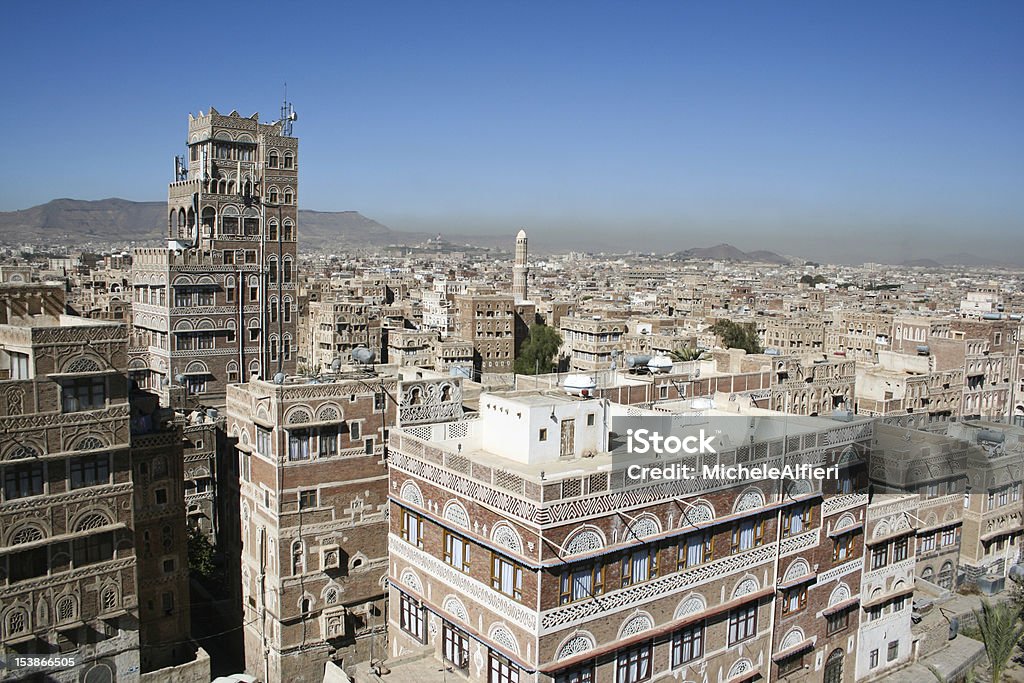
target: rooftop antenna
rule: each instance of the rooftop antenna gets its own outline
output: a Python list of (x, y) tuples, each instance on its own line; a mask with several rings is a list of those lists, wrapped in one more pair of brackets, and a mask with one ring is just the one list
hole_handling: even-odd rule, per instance
[(293, 124), (297, 119), (297, 115), (294, 110), (291, 102), (288, 101), (287, 94), (287, 84), (286, 81), (284, 85), (285, 93), (281, 108), (281, 116), (282, 136), (291, 137), (293, 132)]

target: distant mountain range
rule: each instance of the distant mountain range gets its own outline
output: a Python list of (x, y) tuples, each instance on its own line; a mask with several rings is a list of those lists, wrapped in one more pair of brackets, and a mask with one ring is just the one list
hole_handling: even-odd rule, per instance
[[(84, 244), (92, 242), (97, 245), (161, 244), (167, 235), (166, 202), (139, 202), (116, 198), (91, 201), (62, 198), (23, 210), (0, 212), (0, 241), (9, 244), (31, 243), (42, 244)], [(329, 212), (299, 209), (300, 240), (303, 248), (324, 249), (351, 247), (383, 247), (389, 245), (422, 245), (437, 233), (398, 231), (355, 211)], [(771, 264), (801, 264), (804, 259), (765, 250), (745, 252), (732, 245), (723, 243), (711, 247), (686, 249), (668, 254), (667, 258), (678, 260), (696, 259)], [(512, 250), (514, 229), (506, 234), (469, 235), (444, 233), (444, 244), (426, 247), (451, 251), (467, 245), (506, 252)], [(1004, 263), (965, 252), (904, 261), (902, 266), (934, 268), (957, 265), (970, 267), (999, 266)], [(537, 254), (581, 249), (579, 239), (570, 234), (547, 231), (531, 235), (531, 251)], [(601, 235), (593, 235), (586, 239), (587, 250), (594, 252), (621, 253), (630, 247)]]
[[(94, 201), (59, 199), (24, 210), (0, 213), (0, 240), (10, 243), (29, 241), (58, 242), (62, 241), (131, 242), (161, 242), (167, 238), (166, 202), (138, 202), (112, 198)], [(425, 233), (397, 232), (355, 211), (327, 212), (299, 210), (299, 223), (304, 246), (325, 247), (336, 244), (385, 245), (395, 243), (424, 241), (431, 236)]]
[(672, 259), (681, 260), (699, 259), (708, 260), (744, 262), (753, 262), (777, 264), (789, 264), (794, 260), (771, 251), (761, 250), (745, 252), (729, 244), (722, 243), (712, 247), (704, 248), (693, 248), (682, 251), (675, 252), (669, 255)]

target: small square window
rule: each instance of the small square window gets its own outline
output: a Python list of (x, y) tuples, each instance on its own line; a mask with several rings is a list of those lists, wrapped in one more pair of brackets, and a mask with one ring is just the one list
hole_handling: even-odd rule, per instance
[(171, 559), (167, 559), (163, 561), (162, 565), (164, 574), (168, 574), (175, 572), (175, 562), (173, 558)]
[(317, 507), (319, 503), (318, 500), (318, 490), (314, 489), (310, 490), (299, 491), (299, 509), (307, 509)]
[(539, 429), (539, 434), (538, 439), (542, 442), (547, 440), (548, 429), (544, 428)]
[(157, 505), (163, 505), (167, 503), (168, 498), (166, 489), (161, 488), (155, 490), (155, 499)]
[(588, 413), (587, 416), (587, 426), (594, 426), (595, 424), (595, 413)]

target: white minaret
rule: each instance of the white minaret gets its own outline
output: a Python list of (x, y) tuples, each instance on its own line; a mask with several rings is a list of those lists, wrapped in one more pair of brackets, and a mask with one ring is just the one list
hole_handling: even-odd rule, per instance
[(515, 257), (513, 271), (513, 294), (515, 302), (519, 302), (528, 301), (527, 282), (527, 277), (529, 272), (529, 268), (527, 264), (527, 235), (525, 231), (521, 229), (517, 234), (515, 248)]

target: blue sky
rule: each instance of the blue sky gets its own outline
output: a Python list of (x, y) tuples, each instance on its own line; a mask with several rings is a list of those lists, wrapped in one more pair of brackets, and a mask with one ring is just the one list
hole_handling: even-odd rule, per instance
[[(5, 40), (0, 50), (6, 105), (0, 115), (8, 132), (0, 210), (23, 208), (57, 197), (163, 199), (175, 155), (183, 150), (187, 113), (214, 107), (275, 119), (285, 80), (299, 116), (302, 208), (358, 211), (398, 229), (474, 233), (509, 232), (524, 226), (541, 241), (550, 235), (619, 236), (658, 248), (704, 246), (727, 239), (741, 247), (818, 254), (805, 243), (829, 234), (919, 256), (963, 250), (1000, 254), (1024, 226), (1024, 3), (867, 2), (488, 2), (244, 3), (12, 3), (5, 6)], [(920, 248), (921, 236), (940, 241), (937, 250)]]

